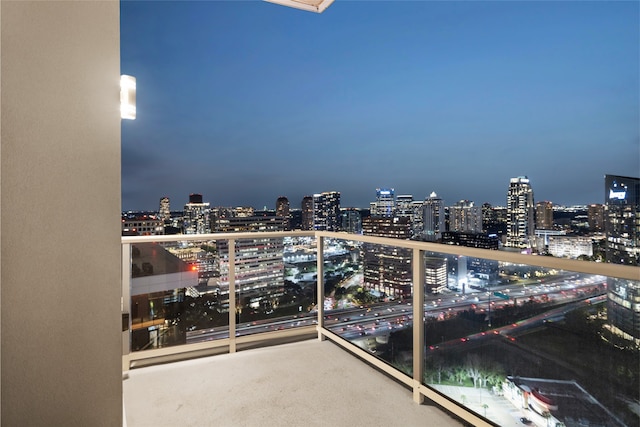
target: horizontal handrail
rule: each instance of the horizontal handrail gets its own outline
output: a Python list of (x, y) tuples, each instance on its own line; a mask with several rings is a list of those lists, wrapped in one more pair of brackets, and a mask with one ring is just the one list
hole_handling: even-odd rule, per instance
[(268, 238), (297, 237), (323, 237), (347, 240), (435, 252), (452, 255), (466, 256), (518, 264), (522, 264), (581, 273), (607, 276), (616, 278), (632, 280), (640, 280), (640, 267), (625, 265), (540, 256), (523, 254), (514, 252), (483, 249), (427, 242), (361, 235), (343, 232), (313, 231), (277, 231), (273, 232), (249, 232), (227, 233), (192, 234), (145, 236), (125, 236), (121, 238), (123, 244), (159, 242), (189, 241)]

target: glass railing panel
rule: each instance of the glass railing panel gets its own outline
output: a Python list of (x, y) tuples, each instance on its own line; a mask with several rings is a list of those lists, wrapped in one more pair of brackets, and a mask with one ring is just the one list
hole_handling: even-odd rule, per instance
[(640, 419), (634, 403), (640, 399), (638, 320), (640, 313), (640, 282), (589, 274), (467, 257), (428, 252), (425, 256), (425, 287), (429, 288), (430, 258), (446, 259), (446, 288), (433, 292), (425, 292), (425, 350), (424, 383), (476, 413), (499, 425), (576, 426), (580, 425), (637, 426)]
[[(235, 240), (235, 278), (236, 300), (236, 336), (240, 336), (317, 325), (316, 306), (317, 281), (316, 268), (316, 245), (314, 237), (257, 237), (256, 238)], [(228, 284), (230, 279), (228, 266), (229, 246), (223, 242), (220, 246), (221, 262), (221, 282)]]
[(224, 303), (224, 290), (219, 283), (220, 271), (218, 249), (219, 242), (214, 240), (188, 241), (177, 240), (173, 242), (148, 242), (131, 244), (131, 309), (131, 351), (137, 351), (167, 347), (228, 337), (228, 309)]
[(412, 364), (412, 250), (395, 246), (338, 239), (325, 239), (325, 327), (340, 336), (388, 363), (393, 363), (406, 373), (410, 373)]

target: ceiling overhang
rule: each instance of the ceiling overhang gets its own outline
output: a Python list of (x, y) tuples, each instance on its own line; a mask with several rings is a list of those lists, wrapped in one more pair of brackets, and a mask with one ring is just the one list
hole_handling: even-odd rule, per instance
[(304, 10), (319, 13), (321, 13), (328, 7), (332, 4), (334, 0), (265, 0), (265, 1), (286, 6)]

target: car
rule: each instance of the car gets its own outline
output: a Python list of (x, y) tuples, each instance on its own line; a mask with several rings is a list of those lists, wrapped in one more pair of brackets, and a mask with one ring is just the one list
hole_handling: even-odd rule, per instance
[(527, 425), (531, 425), (532, 423), (532, 421), (525, 417), (521, 417), (520, 420), (523, 424)]

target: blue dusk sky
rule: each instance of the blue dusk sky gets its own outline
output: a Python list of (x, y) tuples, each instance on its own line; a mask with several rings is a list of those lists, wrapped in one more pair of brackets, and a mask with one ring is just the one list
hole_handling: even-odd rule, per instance
[(434, 191), (450, 205), (461, 199), (504, 206), (510, 177), (529, 176), (536, 201), (548, 200), (561, 205), (604, 203), (604, 174), (640, 176), (640, 7), (637, 1), (375, 1), (337, 0), (321, 15), (264, 2), (263, 1), (121, 1), (121, 72), (137, 77), (137, 120), (122, 123), (122, 210), (157, 210), (160, 197), (170, 196), (172, 209), (181, 210), (190, 193), (199, 193), (213, 206), (249, 206), (274, 208), (277, 197), (287, 196), (293, 209), (299, 207), (303, 196), (326, 191), (340, 191), (342, 207), (368, 207), (377, 187), (394, 187), (397, 194), (411, 194), (419, 201)]

